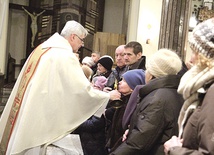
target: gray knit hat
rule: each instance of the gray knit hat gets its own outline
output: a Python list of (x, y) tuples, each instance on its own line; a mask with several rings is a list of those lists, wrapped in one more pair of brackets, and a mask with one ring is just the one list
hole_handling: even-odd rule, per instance
[(168, 49), (160, 49), (154, 54), (152, 56), (149, 60), (146, 65), (146, 68), (150, 74), (157, 78), (169, 75), (175, 75), (180, 71), (182, 66), (182, 62), (178, 55), (174, 52)]
[(209, 58), (213, 58), (214, 56), (214, 17), (203, 22), (198, 24), (194, 29), (192, 33), (189, 38), (189, 43), (192, 50), (196, 52), (200, 53), (206, 57)]

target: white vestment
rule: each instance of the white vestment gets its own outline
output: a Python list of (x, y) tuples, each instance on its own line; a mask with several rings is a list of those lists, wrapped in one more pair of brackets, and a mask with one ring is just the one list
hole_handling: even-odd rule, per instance
[[(65, 39), (57, 33), (56, 33), (42, 44), (42, 48), (46, 48), (51, 47), (51, 49), (42, 56), (34, 74), (31, 79), (26, 89), (17, 119), (8, 145), (7, 155), (20, 155), (25, 153), (33, 148), (37, 148), (54, 142), (66, 136), (92, 115), (99, 111), (99, 116), (103, 112), (110, 97), (108, 93), (93, 89), (90, 85), (90, 83), (85, 76), (80, 66), (77, 58), (73, 52), (71, 47), (67, 40)], [(1, 141), (6, 123), (22, 76), (27, 63), (25, 63), (9, 98), (0, 120), (0, 141)]]

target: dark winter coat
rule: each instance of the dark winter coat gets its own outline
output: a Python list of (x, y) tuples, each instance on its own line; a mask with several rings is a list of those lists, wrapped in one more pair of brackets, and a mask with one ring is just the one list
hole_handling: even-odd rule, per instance
[(77, 128), (74, 132), (75, 133), (80, 135), (80, 138), (84, 154), (85, 155), (106, 155), (105, 146), (105, 120), (103, 116), (101, 118), (94, 116), (91, 117)]
[[(123, 96), (121, 99), (123, 104), (119, 107), (116, 108), (112, 107), (106, 110), (106, 114), (107, 114), (106, 117), (108, 124), (106, 132), (106, 140), (107, 142), (106, 147), (109, 152), (111, 152), (117, 148), (122, 142), (122, 137), (125, 131), (122, 127), (122, 120), (126, 106), (128, 102), (130, 95), (126, 95), (128, 96)], [(112, 108), (114, 108), (114, 112), (113, 114), (112, 112), (112, 116), (109, 117), (108, 113), (113, 111)]]
[(125, 66), (122, 68), (116, 67), (111, 73), (108, 78), (108, 80), (106, 86), (108, 87), (112, 87), (110, 88), (115, 89), (114, 86), (116, 79), (119, 84), (120, 79), (121, 81), (122, 75), (129, 69), (127, 68), (129, 67)]
[(126, 141), (119, 146), (112, 154), (113, 155), (164, 155), (164, 149), (163, 144), (173, 136), (178, 134), (178, 126), (177, 122), (180, 110), (183, 104), (183, 100), (182, 96), (177, 93), (177, 90), (180, 79), (180, 77), (175, 75), (171, 75), (169, 76), (160, 78), (156, 78), (152, 80), (147, 84), (140, 89), (139, 93), (141, 99), (137, 106), (135, 111), (131, 119), (129, 133)]

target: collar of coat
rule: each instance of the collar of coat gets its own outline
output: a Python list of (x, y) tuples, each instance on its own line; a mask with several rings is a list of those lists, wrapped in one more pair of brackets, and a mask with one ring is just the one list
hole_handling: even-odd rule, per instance
[(164, 77), (152, 79), (150, 82), (142, 87), (139, 92), (140, 97), (143, 98), (149, 94), (151, 92), (157, 89), (162, 88), (172, 88), (177, 89), (179, 84), (180, 80), (181, 77), (177, 75), (169, 75)]
[(141, 69), (145, 70), (146, 68), (145, 69), (146, 57), (144, 56), (142, 56), (138, 61), (133, 64), (129, 66), (129, 70), (137, 69)]

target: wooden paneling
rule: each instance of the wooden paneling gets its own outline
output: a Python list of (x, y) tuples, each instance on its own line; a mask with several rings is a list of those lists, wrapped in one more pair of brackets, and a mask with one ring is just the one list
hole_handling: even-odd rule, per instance
[(110, 55), (114, 60), (115, 56), (115, 51), (118, 46), (116, 45), (107, 45), (107, 53), (105, 54)]
[(125, 35), (123, 34), (110, 33), (102, 32), (98, 32), (94, 35), (93, 44), (93, 49), (94, 51), (98, 51), (102, 54), (100, 55), (104, 55), (108, 53), (112, 53), (112, 51), (108, 51), (108, 50), (112, 50), (116, 47), (120, 45), (125, 44)]

